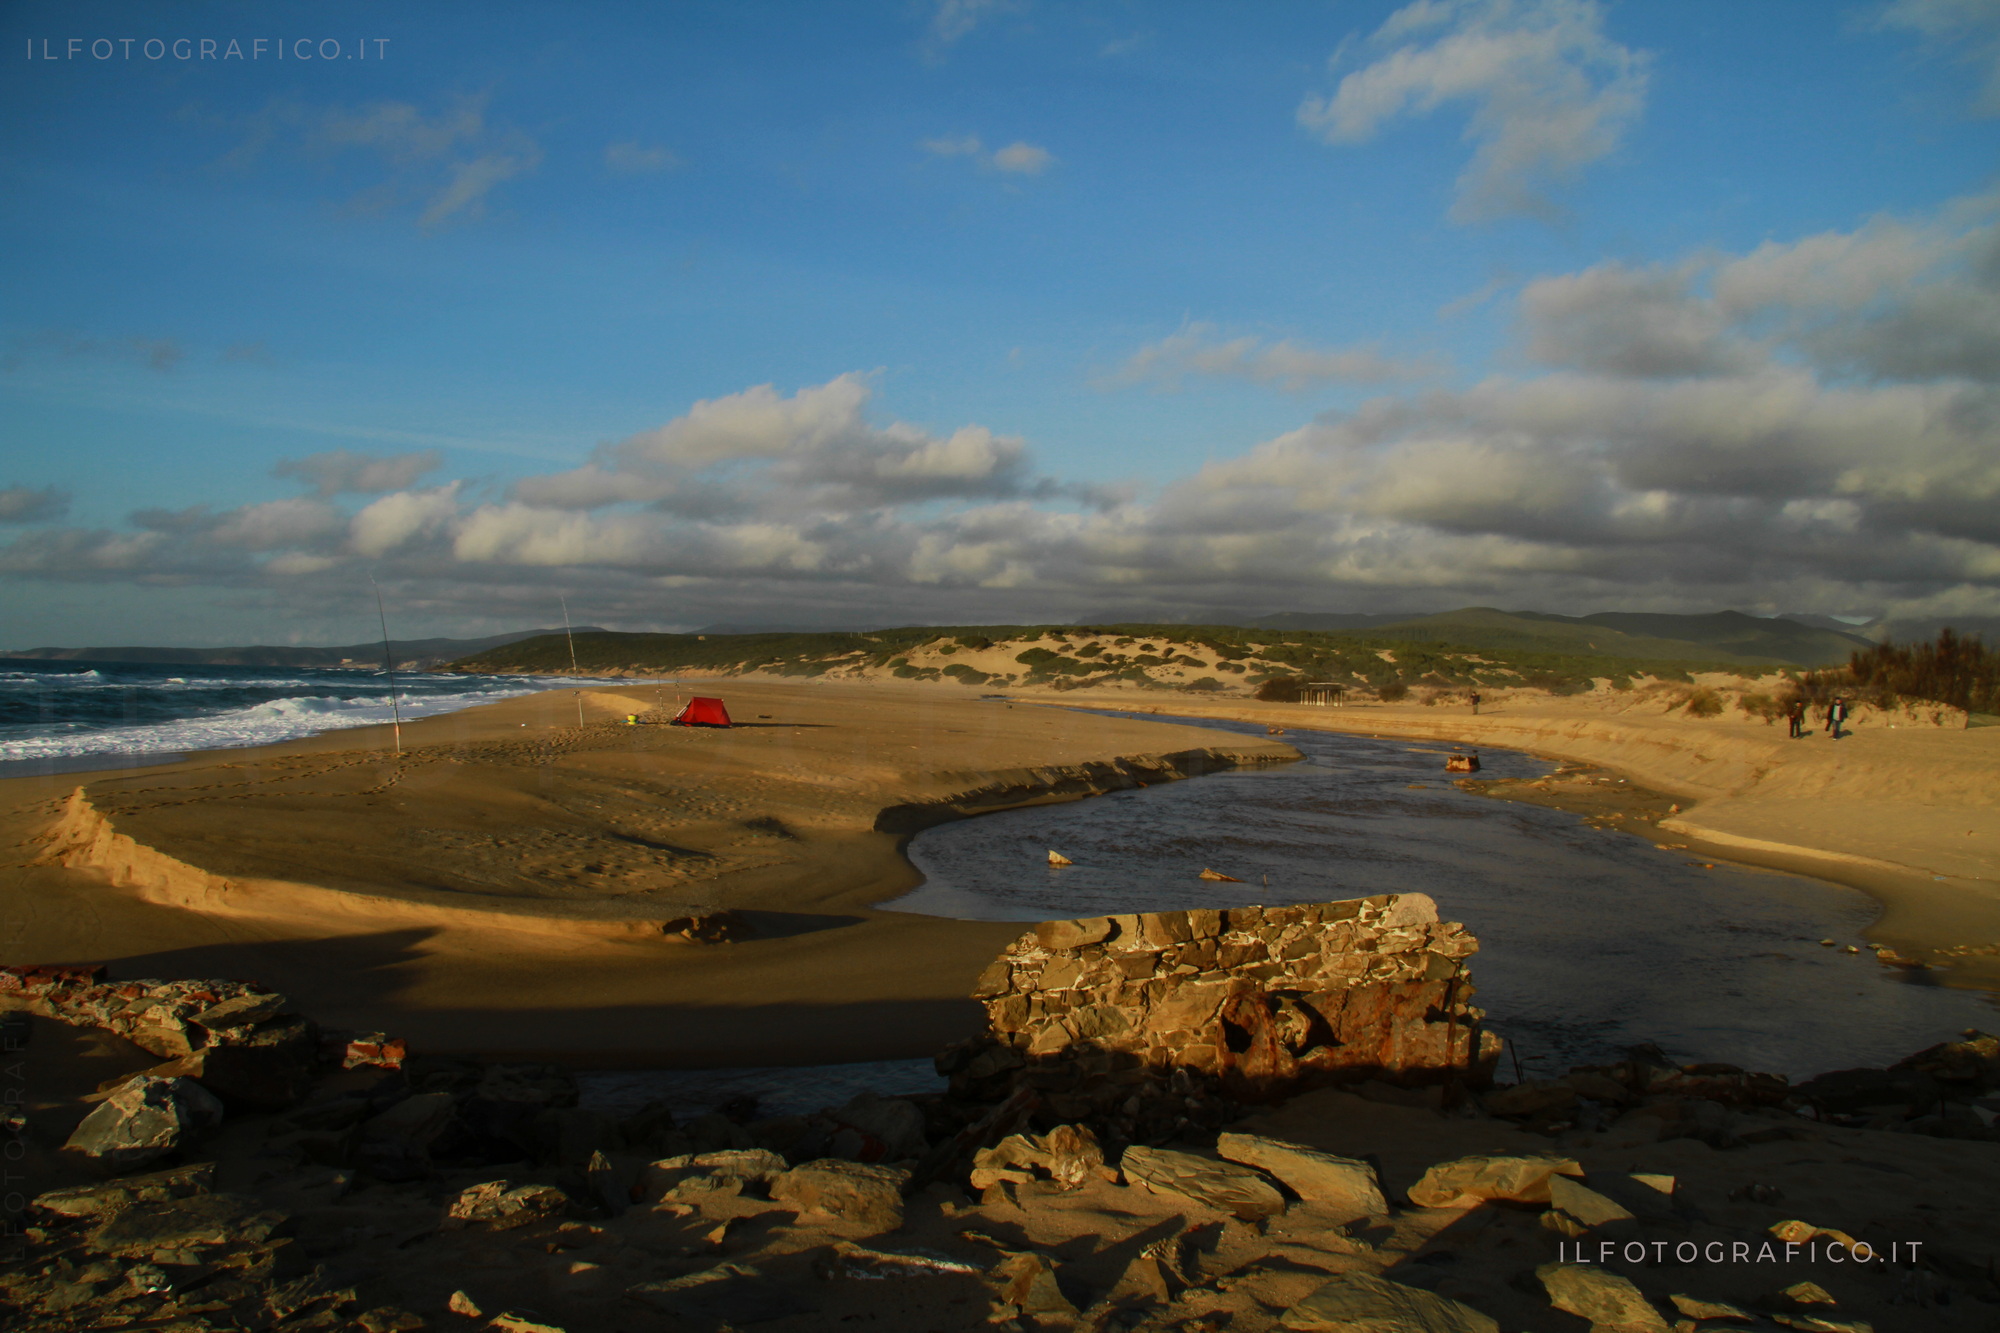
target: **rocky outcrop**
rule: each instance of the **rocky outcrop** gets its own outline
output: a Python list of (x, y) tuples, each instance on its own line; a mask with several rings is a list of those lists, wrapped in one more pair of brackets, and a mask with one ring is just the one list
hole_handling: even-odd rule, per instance
[(1098, 1119), (1127, 1139), (1152, 1139), (1148, 1104), (1164, 1089), (1176, 1103), (1208, 1093), (1243, 1102), (1269, 1101), (1318, 1085), (1374, 1078), (1396, 1083), (1484, 1082), (1499, 1042), (1481, 1033), (1465, 960), (1478, 946), (1461, 925), (1440, 922), (1432, 899), (1414, 894), (1295, 906), (1189, 910), (1046, 922), (1008, 946), (980, 978), (974, 993), (988, 1009), (989, 1033), (939, 1057), (957, 1096), (993, 1103), (1024, 1087), (1037, 1089), (1056, 1119)]

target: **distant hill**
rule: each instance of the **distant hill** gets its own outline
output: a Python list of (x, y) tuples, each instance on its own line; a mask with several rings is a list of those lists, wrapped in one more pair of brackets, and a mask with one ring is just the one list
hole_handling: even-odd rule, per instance
[(1360, 613), (1309, 613), (1290, 612), (1275, 614), (1241, 622), (1246, 628), (1325, 631), (1371, 628), (1378, 626), (1404, 623), (1421, 618), (1411, 613), (1364, 614)]
[[(0, 654), (0, 660), (44, 660), (114, 662), (172, 665), (229, 665), (306, 669), (347, 665), (375, 667), (382, 666), (382, 642), (332, 647), (260, 646), (207, 648), (137, 647), (38, 648)], [(391, 654), (397, 667), (426, 667), (530, 639), (565, 633), (561, 628), (530, 630), (472, 639), (432, 638), (390, 641)], [(575, 627), (575, 634), (604, 633), (599, 627)]]
[(1527, 652), (1662, 661), (1705, 662), (1726, 664), (1816, 666), (1844, 662), (1851, 651), (1868, 645), (1868, 640), (1783, 621), (1767, 621), (1733, 612), (1694, 616), (1606, 613), (1582, 617), (1481, 608), (1468, 609), (1372, 625), (1346, 633), (1365, 633), (1368, 637), (1454, 645), (1470, 649), (1511, 653)]

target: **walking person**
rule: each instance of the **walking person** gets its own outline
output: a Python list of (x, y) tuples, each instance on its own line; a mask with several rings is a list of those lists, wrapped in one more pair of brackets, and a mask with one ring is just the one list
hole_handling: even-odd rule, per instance
[(1469, 698), (1474, 715), (1478, 715), (1481, 701), (1481, 697), (1479, 693), (1475, 691), (1470, 693)]
[(1800, 738), (1804, 735), (1803, 724), (1806, 718), (1806, 707), (1802, 697), (1794, 697), (1790, 702), (1786, 711), (1789, 727), (1789, 738)]
[(1842, 725), (1848, 717), (1849, 712), (1846, 700), (1841, 697), (1835, 697), (1829, 706), (1827, 712), (1827, 728), (1831, 733), (1831, 738), (1837, 740), (1842, 737)]

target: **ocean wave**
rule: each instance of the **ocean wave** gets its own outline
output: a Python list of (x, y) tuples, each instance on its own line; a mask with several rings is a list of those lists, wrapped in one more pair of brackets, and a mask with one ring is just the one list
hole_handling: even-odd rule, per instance
[[(378, 694), (346, 696), (304, 695), (263, 701), (254, 705), (154, 723), (76, 730), (73, 724), (0, 739), (0, 761), (82, 757), (103, 754), (160, 754), (252, 746), (305, 737), (327, 731), (392, 722), (395, 714), (388, 691)], [(403, 720), (443, 714), (549, 688), (544, 683), (515, 678), (505, 683), (439, 693), (397, 691)]]

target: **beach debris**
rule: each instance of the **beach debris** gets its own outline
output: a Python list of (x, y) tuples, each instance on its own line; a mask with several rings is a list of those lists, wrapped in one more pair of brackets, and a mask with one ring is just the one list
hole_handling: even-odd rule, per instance
[(903, 1224), (904, 1212), (902, 1190), (912, 1173), (906, 1169), (834, 1159), (819, 1159), (798, 1165), (776, 1177), (769, 1186), (772, 1199), (800, 1214), (858, 1225), (877, 1233), (897, 1230)]
[(1026, 1183), (1039, 1177), (1051, 1180), (1067, 1189), (1076, 1189), (1092, 1178), (1116, 1178), (1117, 1172), (1107, 1167), (1105, 1155), (1096, 1135), (1085, 1125), (1059, 1125), (1043, 1136), (1011, 1134), (991, 1148), (975, 1152), (969, 1183), (978, 1192), (1003, 1182)]
[(1557, 1262), (1543, 1264), (1534, 1271), (1555, 1309), (1586, 1318), (1594, 1328), (1616, 1329), (1621, 1333), (1670, 1333), (1670, 1325), (1630, 1280), (1592, 1265)]
[(224, 1120), (223, 1104), (191, 1078), (140, 1075), (118, 1087), (82, 1120), (63, 1147), (110, 1167), (127, 1170), (143, 1166), (192, 1145)]
[(1407, 1192), (1411, 1202), (1420, 1207), (1470, 1208), (1495, 1199), (1529, 1204), (1550, 1202), (1551, 1180), (1555, 1175), (1581, 1177), (1584, 1171), (1576, 1159), (1549, 1154), (1523, 1154), (1519, 1155), (1473, 1155), (1434, 1165)]
[(1374, 1167), (1367, 1162), (1255, 1134), (1224, 1132), (1218, 1137), (1217, 1152), (1226, 1159), (1258, 1168), (1289, 1188), (1304, 1201), (1318, 1205), (1345, 1221), (1388, 1214), (1389, 1208)]
[(1074, 865), (1073, 860), (1052, 849), (1047, 851), (1047, 861), (1050, 866), (1059, 867)]
[(1479, 756), (1475, 753), (1452, 754), (1446, 761), (1445, 771), (1467, 773), (1480, 771), (1481, 767)]
[(1205, 881), (1238, 883), (1243, 882), (1239, 878), (1222, 873), (1209, 868), (1204, 868), (1197, 877)]
[(555, 1186), (543, 1184), (517, 1184), (503, 1179), (474, 1185), (461, 1191), (447, 1203), (441, 1229), (455, 1230), (477, 1225), (495, 1231), (510, 1229), (560, 1215), (568, 1210), (569, 1197)]
[(1284, 1212), (1287, 1202), (1263, 1173), (1237, 1164), (1177, 1150), (1136, 1145), (1125, 1150), (1119, 1166), (1128, 1180), (1144, 1184), (1151, 1192), (1177, 1194), (1252, 1222)]
[(887, 1250), (868, 1247), (852, 1242), (837, 1242), (829, 1261), (815, 1266), (817, 1275), (829, 1280), (844, 1278), (904, 1278), (949, 1275), (984, 1275), (988, 1270), (980, 1265), (958, 1260), (928, 1249)]
[(1496, 1320), (1458, 1301), (1368, 1273), (1354, 1272), (1337, 1276), (1291, 1307), (1280, 1319), (1279, 1328), (1307, 1333), (1346, 1333), (1350, 1330), (1405, 1329), (1436, 1333), (1500, 1333)]

